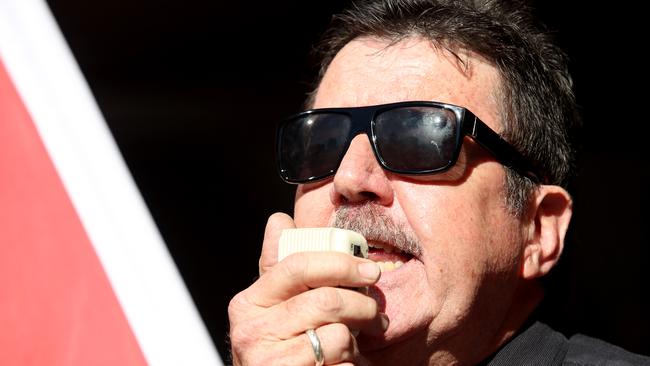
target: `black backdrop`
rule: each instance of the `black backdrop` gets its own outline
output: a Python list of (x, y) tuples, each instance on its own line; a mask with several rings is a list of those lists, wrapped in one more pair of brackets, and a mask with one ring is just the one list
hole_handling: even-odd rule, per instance
[[(47, 0), (93, 92), (115, 138), (221, 354), (227, 349), (227, 309), (228, 300), (256, 277), (258, 253), (267, 215), (278, 210), (291, 213), (293, 188), (282, 184), (275, 174), (273, 156), (274, 121), (299, 109), (314, 70), (306, 54), (332, 14), (346, 2), (338, 0), (245, 3), (210, 0)], [(635, 18), (640, 10), (622, 6), (604, 8), (575, 4), (569, 7), (558, 0), (539, 1), (539, 13), (558, 34), (558, 40), (571, 58), (578, 100), (584, 112), (585, 128), (578, 141), (584, 147), (580, 169), (571, 186), (576, 205), (564, 258), (549, 280), (549, 291), (544, 316), (550, 324), (570, 334), (577, 331), (613, 342), (637, 352), (650, 354), (650, 345), (645, 334), (650, 325), (646, 296), (648, 275), (643, 265), (647, 260), (649, 235), (644, 208), (648, 206), (647, 180), (648, 153), (643, 148), (645, 138), (641, 128), (647, 121), (643, 108), (647, 104), (631, 90), (636, 85), (642, 86), (642, 59), (637, 56), (638, 38), (631, 37), (642, 28)]]

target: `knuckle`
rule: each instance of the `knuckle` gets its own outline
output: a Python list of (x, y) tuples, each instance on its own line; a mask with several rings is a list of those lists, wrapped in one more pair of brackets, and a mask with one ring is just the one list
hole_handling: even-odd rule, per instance
[(354, 337), (347, 326), (341, 323), (334, 323), (327, 326), (327, 335), (329, 351), (337, 355), (337, 360), (352, 360), (354, 357), (356, 347), (356, 343)]
[(230, 301), (228, 305), (228, 315), (230, 319), (236, 318), (237, 314), (238, 314), (242, 312), (246, 305), (245, 304), (244, 295), (241, 293), (239, 293), (233, 297)]
[(344, 301), (340, 293), (337, 289), (330, 287), (322, 287), (313, 291), (312, 297), (313, 295), (312, 303), (322, 312), (330, 314), (335, 314), (339, 313), (343, 310), (344, 306)]
[(343, 301), (336, 289), (328, 287), (319, 287), (321, 288), (314, 289), (292, 298), (285, 302), (288, 314), (309, 314), (313, 315), (320, 314), (326, 314), (330, 315), (339, 313), (343, 307)]
[(228, 307), (230, 309), (235, 309), (239, 308), (243, 306), (243, 297), (244, 297), (242, 292), (238, 293), (230, 300)]
[(353, 338), (347, 326), (341, 323), (334, 323), (330, 325), (330, 329), (328, 330), (333, 338), (341, 340), (341, 344), (346, 348), (351, 345), (352, 339)]
[(256, 344), (257, 340), (256, 333), (250, 331), (249, 327), (243, 326), (231, 326), (229, 334), (231, 345), (234, 351), (242, 352), (248, 349)]
[(293, 280), (300, 279), (304, 277), (308, 262), (309, 258), (305, 253), (296, 253), (287, 257), (283, 262), (282, 269), (287, 277)]

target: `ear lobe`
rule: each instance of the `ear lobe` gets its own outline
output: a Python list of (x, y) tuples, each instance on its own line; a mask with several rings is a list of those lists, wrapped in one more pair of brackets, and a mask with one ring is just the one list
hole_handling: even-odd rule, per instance
[(549, 272), (558, 261), (563, 249), (565, 237), (572, 214), (572, 201), (570, 195), (562, 187), (550, 185), (541, 185), (536, 192), (532, 209), (534, 210), (531, 223), (530, 236), (524, 252), (523, 270), (522, 277), (529, 279), (543, 276)]

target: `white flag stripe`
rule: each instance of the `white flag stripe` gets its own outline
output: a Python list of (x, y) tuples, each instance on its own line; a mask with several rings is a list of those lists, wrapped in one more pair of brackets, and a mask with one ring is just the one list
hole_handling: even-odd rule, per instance
[(79, 215), (148, 363), (152, 365), (221, 365), (222, 363), (167, 249), (125, 165), (90, 91), (44, 0), (0, 0), (0, 56), (31, 115), (49, 154)]

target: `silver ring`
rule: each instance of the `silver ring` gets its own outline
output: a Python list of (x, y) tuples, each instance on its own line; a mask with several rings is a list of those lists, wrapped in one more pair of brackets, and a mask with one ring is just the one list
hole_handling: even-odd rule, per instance
[(324, 357), (320, 341), (314, 329), (309, 329), (305, 332), (309, 338), (311, 345), (315, 355), (315, 366), (323, 366), (324, 362)]

